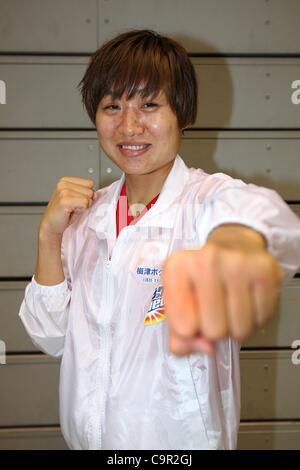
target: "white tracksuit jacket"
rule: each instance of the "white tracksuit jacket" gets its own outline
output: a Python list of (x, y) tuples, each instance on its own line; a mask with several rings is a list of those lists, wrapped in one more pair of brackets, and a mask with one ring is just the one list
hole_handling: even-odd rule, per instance
[(116, 205), (125, 175), (109, 186), (99, 190), (100, 198), (72, 224), (64, 232), (62, 243), (62, 258), (66, 279), (60, 285), (44, 286), (37, 283), (33, 276), (26, 288), (19, 315), (34, 344), (42, 351), (54, 357), (62, 357), (60, 375), (60, 423), (65, 440), (71, 449), (189, 449), (235, 449), (240, 415), (239, 342), (229, 338), (219, 341), (213, 358), (200, 352), (180, 357), (168, 352), (167, 334), (168, 322), (163, 320), (145, 325), (144, 320), (151, 307), (162, 307), (161, 268), (166, 257), (176, 249), (202, 247), (211, 230), (222, 223), (242, 223), (262, 233), (267, 240), (269, 250), (278, 260), (285, 273), (285, 284), (293, 277), (300, 264), (300, 221), (275, 191), (244, 182), (221, 173), (209, 174), (200, 169), (188, 168), (178, 154), (156, 203), (136, 224), (123, 229), (116, 241)]

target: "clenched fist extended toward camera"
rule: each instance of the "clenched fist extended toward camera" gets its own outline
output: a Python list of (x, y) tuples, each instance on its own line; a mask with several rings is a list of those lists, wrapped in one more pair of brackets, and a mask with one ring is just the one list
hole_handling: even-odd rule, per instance
[(272, 316), (276, 310), (283, 273), (276, 259), (268, 252), (264, 238), (257, 232), (245, 226), (232, 224), (217, 227), (208, 238), (207, 243), (199, 250), (178, 250), (168, 257), (164, 265), (163, 274), (164, 300), (169, 329), (169, 348), (172, 353), (182, 355), (200, 351), (212, 354), (214, 350), (214, 342), (228, 336), (243, 342), (256, 328), (262, 327)]

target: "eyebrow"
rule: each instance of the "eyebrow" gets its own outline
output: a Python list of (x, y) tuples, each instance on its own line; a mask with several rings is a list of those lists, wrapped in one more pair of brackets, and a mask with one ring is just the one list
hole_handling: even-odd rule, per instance
[[(143, 99), (156, 100), (163, 100), (164, 98), (160, 92), (156, 94), (150, 94), (144, 97), (143, 98)], [(101, 101), (105, 100), (106, 99), (116, 99), (118, 98), (113, 98), (113, 95), (111, 91), (110, 91), (102, 97)]]
[[(156, 92), (157, 93), (153, 92), (152, 94), (147, 95), (147, 97), (151, 97), (155, 98), (160, 97), (162, 93), (165, 90), (161, 89)], [(137, 94), (142, 94), (146, 87), (145, 85), (141, 85), (137, 88), (136, 93)], [(105, 95), (103, 96), (113, 96), (113, 89), (109, 89)]]

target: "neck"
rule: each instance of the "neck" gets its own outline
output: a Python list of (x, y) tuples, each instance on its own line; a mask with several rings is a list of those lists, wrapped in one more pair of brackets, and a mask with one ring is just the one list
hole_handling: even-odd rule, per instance
[(146, 206), (156, 195), (160, 193), (164, 183), (173, 165), (174, 161), (173, 159), (172, 161), (167, 163), (164, 167), (147, 174), (137, 175), (127, 174), (125, 175), (126, 181), (126, 190), (129, 207), (133, 204), (142, 204)]

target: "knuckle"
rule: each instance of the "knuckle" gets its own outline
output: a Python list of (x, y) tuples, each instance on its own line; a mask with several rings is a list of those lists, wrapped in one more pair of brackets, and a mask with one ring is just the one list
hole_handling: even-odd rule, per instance
[(205, 269), (209, 268), (210, 267), (214, 267), (217, 263), (219, 258), (220, 250), (217, 246), (211, 243), (207, 243), (198, 253), (198, 263)]
[(261, 259), (260, 260), (257, 266), (257, 271), (256, 282), (261, 285), (263, 286), (267, 286), (271, 284), (277, 277), (277, 267), (272, 258), (266, 257), (265, 257)]
[(263, 287), (267, 287), (270, 286), (270, 280), (269, 276), (263, 273), (258, 273), (256, 280), (256, 282), (259, 286)]
[(216, 324), (212, 327), (207, 327), (207, 326), (203, 328), (203, 334), (208, 340), (213, 342), (221, 339), (225, 337), (227, 333), (227, 329), (224, 325), (220, 324)]
[(267, 325), (268, 321), (268, 315), (257, 315), (255, 321), (257, 327), (261, 329), (265, 327)]
[(245, 268), (245, 261), (246, 263), (245, 255), (239, 253), (233, 254), (232, 252), (230, 259), (230, 261), (227, 266), (227, 271), (228, 275), (232, 281), (237, 281), (241, 280), (243, 272), (244, 272)]
[(188, 353), (189, 352), (189, 348), (183, 341), (179, 340), (174, 336), (170, 336), (169, 339), (169, 351), (173, 354), (177, 356), (182, 356)]
[(253, 331), (255, 322), (253, 317), (249, 317), (248, 321), (244, 322), (239, 319), (239, 321), (233, 322), (232, 322), (230, 330), (230, 333), (237, 341), (242, 342), (249, 338), (249, 337)]
[(281, 266), (275, 257), (274, 257), (270, 255), (270, 268), (269, 268), (271, 272), (270, 274), (272, 277), (276, 285), (278, 286), (283, 282), (284, 278), (284, 272)]
[(163, 268), (165, 272), (166, 272), (173, 270), (176, 266), (177, 268), (178, 264), (182, 258), (182, 254), (183, 250), (178, 250), (168, 256), (163, 265)]
[(59, 191), (63, 189), (65, 186), (65, 182), (63, 178), (62, 178), (57, 182), (56, 187), (58, 191), (59, 189)]
[(213, 259), (216, 257), (219, 250), (219, 247), (213, 243), (207, 243), (202, 249), (202, 257), (206, 259)]
[(245, 331), (238, 332), (237, 331), (236, 338), (237, 341), (242, 343), (249, 339), (250, 335), (251, 337), (252, 330), (253, 329)]
[(60, 199), (67, 199), (65, 198), (69, 197), (70, 194), (68, 189), (64, 188), (63, 188), (59, 190), (59, 193)]
[(193, 336), (197, 330), (197, 323), (196, 325), (193, 321), (189, 321), (189, 319), (186, 321), (183, 319), (177, 329), (179, 330), (180, 336), (182, 340), (187, 340)]
[(240, 328), (233, 327), (231, 331), (231, 336), (235, 339), (240, 342), (244, 342), (245, 340), (249, 338), (251, 331), (250, 331), (247, 329), (243, 329), (239, 327)]

